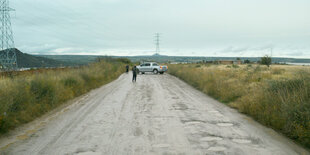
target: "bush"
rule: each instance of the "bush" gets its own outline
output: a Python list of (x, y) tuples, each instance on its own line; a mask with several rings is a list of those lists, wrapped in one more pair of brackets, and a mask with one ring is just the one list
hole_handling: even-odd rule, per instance
[(8, 78), (0, 79), (0, 133), (5, 133), (24, 123), (27, 123), (53, 109), (63, 103), (71, 99), (109, 82), (115, 79), (123, 73), (123, 60), (110, 59), (107, 61), (103, 60), (97, 63), (91, 64), (87, 67), (74, 68), (68, 69), (40, 70), (23, 73), (17, 73), (22, 75), (13, 76), (15, 78)]
[(190, 65), (169, 65), (169, 73), (183, 80), (198, 89), (220, 101), (226, 103), (230, 106), (237, 108), (240, 112), (248, 114), (264, 125), (271, 127), (281, 132), (287, 136), (310, 148), (310, 72), (300, 69), (295, 69), (290, 70), (282, 68), (273, 67), (271, 71), (266, 67), (258, 65), (247, 69), (215, 66), (207, 67), (201, 69), (195, 68)]
[(280, 75), (284, 73), (285, 71), (285, 69), (273, 68), (272, 70), (272, 74), (276, 74)]
[(34, 78), (30, 83), (30, 91), (33, 95), (34, 96), (36, 101), (35, 102), (43, 103), (52, 105), (55, 103), (56, 97), (56, 91), (55, 84), (51, 81), (44, 79), (38, 78)]
[(270, 57), (266, 55), (267, 56), (262, 57), (261, 60), (261, 64), (266, 65), (269, 67), (271, 65), (272, 61), (271, 57)]
[(68, 77), (66, 78), (65, 78), (63, 82), (66, 87), (74, 88), (75, 87), (78, 85), (78, 81), (73, 77)]
[(246, 59), (248, 60), (244, 60), (244, 63), (247, 64), (251, 63), (250, 60)]
[(231, 66), (234, 68), (239, 68), (239, 66), (234, 64)]

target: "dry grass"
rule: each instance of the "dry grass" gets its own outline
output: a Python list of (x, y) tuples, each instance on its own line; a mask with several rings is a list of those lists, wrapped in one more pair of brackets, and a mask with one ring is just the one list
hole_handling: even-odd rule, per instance
[(217, 65), (169, 65), (169, 73), (176, 76), (207, 94), (237, 109), (241, 112), (250, 115), (258, 121), (283, 133), (289, 137), (299, 142), (309, 148), (310, 146), (310, 67), (304, 66), (289, 66), (285, 65), (273, 66), (270, 69), (265, 66), (255, 65), (241, 65), (237, 66)]
[(117, 60), (107, 59), (98, 63), (92, 64), (86, 67), (67, 69), (39, 70), (40, 71), (20, 73), (22, 75), (12, 76), (1, 76), (0, 83), (0, 134), (8, 131), (20, 125), (31, 121), (67, 101), (83, 94), (91, 90), (107, 83), (115, 79), (124, 72), (123, 63)]

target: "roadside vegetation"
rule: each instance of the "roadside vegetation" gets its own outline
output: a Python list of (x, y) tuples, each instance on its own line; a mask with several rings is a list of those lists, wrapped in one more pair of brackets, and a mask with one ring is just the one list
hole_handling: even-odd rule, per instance
[(124, 72), (124, 67), (125, 63), (131, 63), (126, 59), (115, 59), (105, 58), (103, 59), (98, 59), (97, 63), (90, 64), (87, 66), (75, 68), (66, 68), (43, 70), (45, 69), (38, 70), (34, 70), (23, 72), (18, 72), (7, 74), (0, 74), (0, 134), (6, 133), (10, 130), (15, 128), (20, 125), (29, 122), (62, 104), (69, 100), (79, 96), (114, 80)]
[(169, 65), (169, 73), (185, 81), (194, 87), (228, 105), (237, 109), (241, 112), (249, 115), (261, 123), (279, 131), (294, 140), (309, 148), (310, 148), (310, 67), (302, 66), (291, 66), (285, 65), (271, 66), (269, 69), (267, 66), (250, 64), (246, 65), (221, 65), (199, 64), (186, 64), (184, 65)]

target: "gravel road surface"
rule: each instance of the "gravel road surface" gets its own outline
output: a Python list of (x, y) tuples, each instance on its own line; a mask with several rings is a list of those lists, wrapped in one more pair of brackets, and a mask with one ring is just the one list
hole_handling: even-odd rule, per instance
[(131, 83), (131, 73), (121, 76), (113, 82), (95, 90), (73, 101), (68, 105), (31, 123), (7, 136), (0, 139), (0, 154), (25, 155), (61, 155), (65, 154), (71, 155), (75, 154), (84, 155), (124, 155), (128, 154), (147, 155), (152, 154), (183, 155), (222, 154), (251, 155), (255, 154), (268, 155), (279, 155), (310, 154), (306, 150), (296, 145), (292, 141), (257, 123), (247, 116), (243, 115), (200, 92), (178, 79), (168, 74), (162, 75), (147, 74), (138, 76), (137, 83)]

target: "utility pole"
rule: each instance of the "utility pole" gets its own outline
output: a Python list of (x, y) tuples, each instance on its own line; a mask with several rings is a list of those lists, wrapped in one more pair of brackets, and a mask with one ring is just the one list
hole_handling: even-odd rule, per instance
[(12, 29), (11, 24), (11, 20), (10, 11), (15, 11), (15, 10), (9, 7), (9, 0), (0, 0), (0, 18), (1, 22), (0, 29), (0, 49), (0, 65), (2, 65), (3, 69), (8, 70), (12, 70), (17, 69), (17, 61), (15, 47), (14, 42)]
[(160, 33), (156, 33), (155, 36), (156, 52), (156, 55), (159, 55), (160, 53)]

